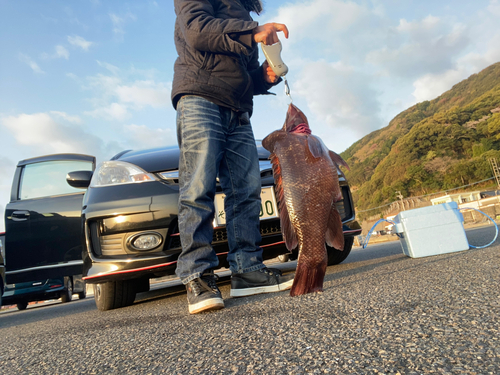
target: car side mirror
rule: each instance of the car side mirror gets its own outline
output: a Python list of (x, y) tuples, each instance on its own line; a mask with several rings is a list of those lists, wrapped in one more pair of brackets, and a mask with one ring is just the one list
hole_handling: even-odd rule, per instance
[(75, 188), (79, 188), (86, 189), (90, 184), (90, 183), (93, 173), (92, 171), (74, 171), (68, 173), (66, 179), (67, 183), (71, 186)]

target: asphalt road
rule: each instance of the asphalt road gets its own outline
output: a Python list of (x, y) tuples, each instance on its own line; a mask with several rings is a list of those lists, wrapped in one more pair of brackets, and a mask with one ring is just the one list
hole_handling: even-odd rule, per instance
[[(188, 315), (185, 293), (174, 287), (157, 286), (150, 292), (141, 294), (132, 307), (99, 313), (92, 298), (0, 314), (0, 373), (13, 374), (330, 374), (500, 374), (500, 300), (499, 296), (500, 256), (500, 241), (487, 248), (422, 258), (408, 258), (402, 254), (400, 243), (396, 241), (355, 249), (343, 264), (328, 268), (323, 293), (292, 298), (285, 292), (230, 300), (228, 282), (222, 283), (221, 290), (226, 299), (226, 310), (192, 316)], [(469, 241), (473, 244), (486, 244), (493, 235), (493, 227), (468, 230)], [(294, 263), (286, 263), (287, 269), (293, 269)]]

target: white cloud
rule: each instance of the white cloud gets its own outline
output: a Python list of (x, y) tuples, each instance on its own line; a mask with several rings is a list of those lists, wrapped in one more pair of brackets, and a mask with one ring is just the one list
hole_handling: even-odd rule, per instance
[(133, 124), (125, 126), (125, 134), (127, 137), (132, 148), (137, 149), (151, 148), (177, 144), (176, 135), (172, 129), (164, 129), (160, 128), (152, 129), (144, 125), (138, 125)]
[(40, 56), (44, 59), (50, 59), (63, 58), (67, 60), (69, 59), (69, 51), (64, 47), (60, 45), (56, 45), (58, 46), (55, 46), (55, 52), (51, 55), (47, 53), (44, 53)]
[(109, 14), (111, 20), (113, 25), (113, 33), (118, 36), (121, 37), (125, 34), (125, 32), (124, 28), (126, 23), (130, 21), (134, 21), (137, 19), (136, 16), (129, 12), (123, 16), (119, 16), (113, 13)]
[(56, 51), (56, 57), (60, 58), (64, 58), (67, 60), (69, 57), (69, 53), (67, 49), (60, 45), (59, 45), (55, 47)]
[(73, 116), (69, 115), (64, 112), (56, 111), (50, 111), (50, 114), (63, 119), (69, 122), (79, 124), (83, 122), (79, 116)]
[(20, 61), (28, 65), (35, 73), (40, 74), (42, 74), (46, 73), (38, 66), (39, 65), (28, 56), (24, 54), (20, 53), (19, 56)]
[(108, 76), (101, 74), (97, 74), (96, 76), (92, 76), (87, 78), (90, 86), (87, 87), (98, 91), (99, 94), (106, 96), (110, 96), (115, 95), (116, 87), (120, 85), (122, 81), (122, 79), (116, 76)]
[(483, 54), (475, 53), (469, 53), (457, 59), (452, 68), (436, 74), (431, 73), (423, 75), (414, 81), (413, 85), (415, 89), (412, 94), (415, 98), (417, 102), (433, 99), (452, 88), (452, 86), (474, 74), (499, 61), (500, 61), (500, 49), (496, 46), (500, 45), (500, 35), (492, 37), (489, 41), (489, 46)]
[(376, 9), (371, 9), (367, 3), (357, 4), (360, 2), (335, 0), (312, 0), (310, 1), (297, 1), (292, 4), (288, 3), (278, 9), (277, 15), (267, 15), (265, 22), (278, 22), (286, 24), (290, 32), (288, 41), (281, 37), (284, 46), (283, 55), (289, 61), (300, 56), (307, 56), (312, 59), (333, 59), (337, 62), (342, 55), (342, 60), (351, 62), (356, 60), (363, 61), (367, 50), (381, 44), (388, 22)]
[[(286, 24), (290, 32), (290, 43), (298, 42), (304, 39), (311, 39), (312, 34), (314, 39), (331, 40), (331, 36), (347, 30), (360, 23), (359, 22), (369, 16), (369, 11), (364, 7), (359, 5), (352, 1), (328, 0), (315, 0), (306, 2), (298, 2), (292, 5), (288, 4), (278, 10), (278, 14), (274, 20)], [(318, 25), (321, 25), (321, 31), (318, 33)]]
[(441, 22), (440, 18), (430, 15), (425, 18), (419, 22), (415, 21), (409, 22), (405, 19), (401, 19), (399, 24), (396, 28), (399, 32), (408, 33), (412, 36), (413, 39), (426, 39), (433, 36), (434, 30), (439, 27)]
[(380, 104), (377, 100), (377, 93), (370, 87), (370, 77), (363, 73), (341, 63), (330, 63), (323, 61), (309, 63), (303, 70), (298, 81), (294, 83), (293, 93), (305, 99), (310, 110), (321, 122), (333, 128), (348, 128), (361, 135), (381, 127), (380, 112)]
[(150, 106), (156, 108), (171, 106), (171, 101), (170, 97), (171, 93), (171, 85), (163, 83), (156, 83), (152, 81), (137, 81), (130, 85), (120, 85), (116, 87), (116, 92), (117, 96), (122, 102), (134, 104), (137, 108), (142, 108), (145, 106)]
[(387, 44), (381, 48), (367, 52), (367, 62), (375, 65), (383, 72), (389, 75), (407, 78), (414, 78), (426, 74), (436, 74), (447, 70), (453, 67), (454, 61), (472, 43), (468, 35), (468, 31), (465, 26), (456, 24), (452, 26), (437, 18), (430, 16), (420, 21), (408, 22), (402, 19), (399, 25), (393, 29), (393, 38), (400, 40), (396, 43)]
[(130, 117), (130, 113), (128, 111), (126, 106), (118, 103), (111, 103), (109, 106), (101, 107), (91, 111), (84, 112), (84, 114), (97, 118), (103, 118), (107, 120), (123, 121)]
[(171, 108), (171, 82), (156, 82), (154, 79), (129, 81), (128, 76), (147, 75), (152, 76), (151, 71), (143, 71), (133, 68), (128, 71), (124, 71), (116, 66), (98, 61), (98, 64), (114, 74), (112, 76), (100, 74), (86, 78), (89, 85), (83, 88), (95, 91), (95, 96), (89, 100), (96, 109), (84, 113), (96, 117), (100, 117), (117, 120), (126, 120), (130, 115), (129, 110), (140, 110), (146, 107), (159, 108)]
[(496, 0), (491, 0), (490, 3), (487, 8), (488, 12), (496, 18), (496, 17), (500, 17), (500, 1)]
[(114, 75), (118, 75), (120, 73), (121, 69), (111, 64), (97, 60), (96, 59), (97, 64), (102, 67), (103, 67), (109, 71)]
[[(66, 125), (57, 121), (48, 113), (37, 113), (33, 114), (23, 114), (16, 116), (1, 117), (0, 122), (6, 131), (10, 132), (20, 146), (30, 146), (30, 153), (48, 154), (46, 153), (90, 153), (94, 155), (102, 154), (103, 141), (97, 137), (84, 131), (81, 127), (72, 125)], [(56, 112), (58, 117), (60, 113)]]
[(449, 70), (441, 74), (428, 74), (423, 76), (416, 80), (413, 84), (415, 88), (413, 95), (415, 98), (416, 102), (421, 102), (427, 100), (431, 100), (435, 98), (451, 88), (455, 84), (460, 81), (464, 74), (464, 72), (460, 70)]
[(72, 45), (80, 48), (85, 51), (88, 51), (89, 49), (94, 43), (86, 40), (83, 37), (74, 35), (76, 36), (68, 36), (67, 38), (68, 42)]

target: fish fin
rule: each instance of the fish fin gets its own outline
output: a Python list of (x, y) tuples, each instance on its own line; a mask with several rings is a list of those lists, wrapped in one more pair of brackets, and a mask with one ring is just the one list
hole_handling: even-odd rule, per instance
[(276, 194), (278, 201), (279, 214), (281, 223), (281, 228), (282, 234), (287, 248), (290, 252), (298, 246), (298, 242), (294, 227), (292, 226), (284, 197), (284, 193), (282, 180), (281, 169), (279, 159), (276, 154), (272, 153), (270, 156), (273, 168), (273, 173), (275, 182)]
[(326, 257), (324, 261), (314, 266), (312, 266), (306, 262), (302, 262), (298, 261), (297, 267), (292, 287), (290, 293), (291, 297), (316, 292), (323, 292), (323, 287), (324, 277), (326, 272), (327, 262)]
[(307, 147), (311, 154), (314, 158), (319, 158), (323, 156), (324, 154), (324, 149), (322, 143), (320, 139), (314, 136), (308, 136), (307, 135), (306, 140)]
[(278, 130), (271, 133), (262, 140), (262, 146), (267, 150), (270, 152), (274, 152), (274, 147), (277, 141), (286, 135), (285, 134), (282, 130)]
[(344, 250), (344, 243), (343, 226), (340, 215), (335, 205), (332, 205), (328, 221), (327, 232), (326, 230), (325, 240), (328, 246), (332, 247), (338, 250)]
[(332, 161), (338, 166), (343, 166), (350, 170), (349, 166), (348, 165), (343, 159), (342, 157), (333, 151), (329, 150), (329, 155)]

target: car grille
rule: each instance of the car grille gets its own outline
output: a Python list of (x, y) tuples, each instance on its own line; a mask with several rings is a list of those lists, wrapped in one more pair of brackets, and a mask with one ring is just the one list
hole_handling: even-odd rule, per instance
[[(278, 218), (273, 220), (267, 220), (261, 221), (260, 228), (260, 232), (262, 236), (264, 236), (281, 233), (280, 222)], [(226, 228), (215, 228), (213, 235), (213, 243), (227, 242), (227, 233)], [(180, 238), (179, 233), (175, 233), (171, 235), (170, 243), (168, 247), (170, 249), (181, 248)]]
[(120, 255), (124, 253), (123, 246), (124, 238), (124, 234), (116, 234), (114, 235), (108, 235), (101, 237), (100, 245), (102, 254), (108, 256)]

